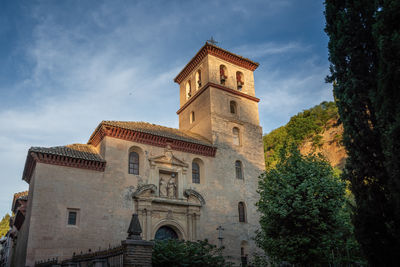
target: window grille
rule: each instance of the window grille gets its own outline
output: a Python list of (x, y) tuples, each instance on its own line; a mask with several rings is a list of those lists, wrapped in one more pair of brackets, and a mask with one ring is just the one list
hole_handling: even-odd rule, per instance
[(68, 225), (76, 225), (77, 221), (77, 212), (75, 211), (69, 211), (68, 214)]
[(193, 162), (192, 165), (192, 182), (194, 183), (198, 183), (199, 185), (200, 181), (200, 171), (199, 164), (195, 162)]
[(129, 155), (129, 174), (139, 175), (139, 157), (138, 153), (134, 152), (131, 152)]

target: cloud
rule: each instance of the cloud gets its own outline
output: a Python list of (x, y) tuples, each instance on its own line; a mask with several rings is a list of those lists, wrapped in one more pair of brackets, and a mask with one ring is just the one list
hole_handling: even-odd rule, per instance
[(290, 118), (290, 117), (323, 101), (333, 101), (331, 85), (325, 83), (325, 78), (328, 73), (328, 66), (324, 64), (318, 64), (318, 58), (312, 57), (300, 63), (293, 62), (295, 71), (290, 71), (284, 68), (275, 69), (266, 67), (256, 74), (256, 93), (259, 92), (258, 96), (262, 99), (259, 106), (260, 112), (260, 120), (265, 134), (285, 124)]
[(261, 58), (267, 56), (283, 54), (303, 52), (311, 48), (310, 47), (300, 43), (296, 42), (281, 43), (271, 42), (267, 42), (265, 43), (252, 45), (248, 44), (237, 47), (232, 50), (241, 55), (251, 58)]
[(15, 48), (8, 53), (13, 55), (14, 69), (21, 69), (23, 74), (0, 85), (0, 123), (2, 130), (0, 137), (0, 182), (1, 186), (0, 203), (0, 214), (9, 209), (12, 194), (28, 188), (21, 178), (27, 151), (30, 146), (52, 146), (86, 142), (92, 132), (101, 120), (121, 120), (144, 121), (178, 128), (178, 118), (175, 113), (179, 105), (178, 86), (171, 81), (208, 37), (213, 35), (225, 48), (261, 63), (255, 74), (256, 92), (260, 99), (260, 119), (265, 132), (281, 125), (296, 113), (330, 97), (330, 89), (323, 81), (327, 69), (326, 62), (318, 63), (318, 57), (313, 57), (313, 46), (297, 37), (277, 38), (267, 41), (268, 31), (265, 27), (266, 23), (278, 23), (283, 30), (286, 22), (291, 28), (290, 21), (284, 15), (285, 8), (293, 8), (293, 1), (261, 1), (231, 1), (221, 2), (211, 1), (200, 4), (196, 1), (160, 1), (156, 3), (143, 1), (87, 1), (80, 3), (42, 2), (24, 7), (25, 13), (12, 14), (13, 17), (30, 16), (26, 21), (33, 22), (28, 26), (21, 25), (27, 33), (22, 39), (16, 32)]
[(229, 4), (223, 3), (222, 5), (230, 7), (231, 12), (241, 14), (246, 17), (262, 16), (266, 16), (266, 13), (270, 14), (274, 14), (281, 11), (285, 8), (287, 8), (292, 4), (291, 1), (283, 0), (272, 0), (264, 1), (266, 0), (246, 1), (239, 0), (231, 1), (233, 0), (228, 0)]
[[(53, 146), (74, 143), (86, 143), (91, 133), (101, 120), (141, 120), (176, 127), (178, 123), (174, 115), (178, 107), (178, 89), (171, 79), (179, 72), (181, 66), (170, 64), (162, 70), (158, 67), (160, 60), (152, 57), (158, 55), (154, 51), (156, 44), (143, 45), (144, 41), (163, 30), (167, 33), (172, 21), (165, 22), (166, 18), (148, 26), (138, 25), (131, 19), (130, 23), (99, 34), (91, 33), (89, 25), (81, 25), (70, 28), (58, 23), (52, 15), (42, 17), (34, 29), (32, 42), (24, 48), (34, 66), (26, 79), (14, 84), (14, 88), (7, 88), (12, 91), (28, 92), (22, 100), (22, 105), (0, 109), (0, 124), (5, 126), (0, 136), (0, 159), (2, 172), (0, 176), (0, 182), (5, 193), (0, 196), (0, 211), (8, 210), (14, 192), (26, 189), (27, 185), (20, 180), (27, 151), (30, 146)], [(93, 16), (100, 20), (106, 13), (102, 9), (93, 11)], [(140, 28), (140, 34), (132, 34), (132, 28)], [(138, 46), (126, 53), (128, 45)], [(176, 96), (171, 98), (171, 92)]]

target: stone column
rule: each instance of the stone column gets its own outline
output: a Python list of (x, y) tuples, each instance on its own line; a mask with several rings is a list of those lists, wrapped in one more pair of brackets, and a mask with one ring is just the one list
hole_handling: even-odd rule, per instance
[(146, 235), (144, 235), (144, 238), (147, 240), (151, 240), (152, 238), (152, 211), (150, 208), (148, 211), (147, 209), (146, 230)]
[(147, 220), (146, 212), (146, 208), (141, 207), (144, 208), (139, 211), (141, 212), (137, 214), (140, 214), (140, 225), (141, 225), (145, 226), (143, 228), (143, 233), (145, 236), (146, 232), (146, 218)]
[(178, 199), (182, 199), (183, 197), (184, 180), (185, 178), (182, 171), (180, 169), (180, 172), (179, 170), (175, 179), (177, 186), (177, 197)]
[(193, 241), (194, 241), (193, 226), (193, 221), (192, 214), (190, 214), (190, 211), (188, 211), (187, 216), (187, 226), (188, 240)]
[(198, 224), (199, 218), (199, 214), (198, 216), (195, 212), (193, 215), (193, 236), (194, 240), (198, 240), (199, 238), (198, 234), (199, 232), (199, 222)]

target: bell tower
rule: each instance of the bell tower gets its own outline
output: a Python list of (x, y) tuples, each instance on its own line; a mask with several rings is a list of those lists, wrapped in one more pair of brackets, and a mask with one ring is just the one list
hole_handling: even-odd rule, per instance
[[(242, 141), (241, 130), (245, 124), (250, 124), (255, 126), (259, 126), (259, 120), (258, 105), (259, 99), (255, 97), (254, 80), (253, 71), (258, 67), (258, 63), (252, 61), (223, 49), (213, 44), (207, 42), (176, 77), (174, 81), (180, 85), (180, 109), (176, 112), (179, 116), (179, 130), (187, 130), (199, 134), (207, 138), (215, 145), (221, 142), (227, 142), (226, 138), (231, 138), (232, 134), (238, 133), (239, 143)], [(238, 125), (231, 127), (227, 127), (230, 122)]]
[(257, 193), (258, 177), (265, 169), (264, 155), (262, 137), (262, 129), (259, 124), (258, 103), (259, 99), (255, 97), (254, 78), (253, 72), (259, 64), (207, 42), (176, 77), (174, 81), (180, 85), (180, 107), (177, 113), (179, 117), (179, 129), (183, 131), (189, 131), (200, 135), (208, 139), (216, 149), (215, 157), (210, 159), (204, 158), (205, 183), (195, 188), (206, 195), (206, 203), (203, 208), (205, 216), (200, 219), (199, 225), (202, 225), (200, 238), (209, 238), (211, 242), (218, 243), (218, 239), (214, 239), (216, 227), (221, 226), (225, 229), (224, 244), (226, 248), (225, 254), (234, 257), (256, 250), (256, 246), (252, 237), (259, 226), (259, 216), (255, 205), (259, 197)]

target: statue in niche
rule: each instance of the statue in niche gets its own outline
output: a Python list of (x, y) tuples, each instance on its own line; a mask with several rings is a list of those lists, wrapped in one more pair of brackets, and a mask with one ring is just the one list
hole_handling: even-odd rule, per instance
[(168, 182), (167, 187), (167, 191), (169, 199), (170, 198), (176, 198), (176, 190), (175, 175), (172, 175), (172, 176)]
[(161, 177), (160, 180), (159, 188), (160, 190), (160, 195), (161, 197), (165, 197), (169, 196), (167, 194), (167, 183), (164, 177)]

